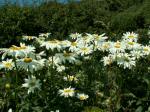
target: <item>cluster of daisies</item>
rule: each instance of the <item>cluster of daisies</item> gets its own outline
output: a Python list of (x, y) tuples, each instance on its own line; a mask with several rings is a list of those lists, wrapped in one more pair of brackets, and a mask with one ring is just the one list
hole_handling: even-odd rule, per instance
[[(69, 67), (65, 65), (67, 64), (74, 65), (81, 65), (82, 63), (81, 59), (84, 60), (90, 59), (90, 56), (92, 56), (92, 53), (98, 51), (103, 52), (107, 52), (108, 55), (103, 57), (102, 61), (104, 65), (105, 66), (109, 66), (113, 64), (113, 63), (117, 63), (118, 66), (123, 68), (124, 69), (132, 69), (132, 67), (136, 66), (136, 62), (139, 58), (148, 56), (150, 53), (150, 46), (148, 45), (142, 45), (136, 41), (138, 41), (138, 34), (131, 32), (125, 32), (122, 37), (121, 40), (115, 41), (115, 42), (106, 40), (109, 38), (103, 34), (100, 35), (96, 34), (88, 34), (90, 33), (83, 34), (75, 33), (70, 35), (70, 38), (67, 40), (62, 40), (62, 41), (54, 39), (52, 40), (49, 39), (50, 33), (41, 34), (37, 37), (33, 36), (23, 36), (23, 40), (26, 41), (33, 41), (37, 43), (39, 48), (38, 49), (42, 49), (42, 51), (37, 53), (37, 50), (33, 45), (27, 45), (23, 43), (20, 43), (20, 46), (13, 45), (9, 48), (4, 50), (4, 52), (2, 56), (2, 61), (0, 64), (0, 69), (9, 70), (23, 70), (27, 71), (30, 75), (25, 79), (25, 83), (21, 85), (23, 86), (22, 87), (28, 88), (28, 94), (32, 92), (33, 94), (36, 88), (40, 90), (41, 84), (41, 82), (39, 78), (38, 80), (34, 74), (35, 71), (41, 70), (45, 67), (49, 67), (50, 66), (58, 72), (65, 72), (65, 70)], [(61, 89), (57, 92), (61, 95), (59, 96), (70, 97), (76, 96), (81, 100), (86, 100), (89, 96), (83, 93), (76, 93), (74, 88), (70, 87), (62, 89)], [(74, 76), (69, 75), (65, 77), (64, 78), (65, 81), (71, 81), (78, 82), (78, 79)]]
[(104, 66), (110, 65), (114, 62), (118, 63), (116, 64), (118, 65), (124, 68), (124, 69), (129, 68), (127, 69), (132, 69), (132, 67), (136, 66), (136, 60), (140, 59), (138, 58), (143, 58), (149, 55), (150, 53), (150, 46), (148, 45), (145, 46), (140, 44), (141, 43), (137, 43), (138, 39), (138, 34), (131, 32), (132, 33), (129, 32), (125, 33), (124, 33), (121, 40), (116, 42), (104, 42), (102, 46), (106, 48), (105, 50), (110, 53), (108, 54), (110, 55), (103, 57)]

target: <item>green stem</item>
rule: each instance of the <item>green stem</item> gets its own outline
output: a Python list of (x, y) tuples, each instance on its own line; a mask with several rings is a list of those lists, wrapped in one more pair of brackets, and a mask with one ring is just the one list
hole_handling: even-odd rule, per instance
[(32, 106), (32, 102), (31, 104), (32, 100), (32, 91), (29, 95), (29, 112), (33, 111), (32, 110), (31, 108)]
[(15, 99), (16, 111), (17, 109), (17, 100), (18, 102), (17, 97), (17, 91), (18, 79), (18, 72), (19, 74), (18, 69), (16, 61), (16, 58), (15, 57), (13, 58), (15, 65), (16, 70), (15, 79)]

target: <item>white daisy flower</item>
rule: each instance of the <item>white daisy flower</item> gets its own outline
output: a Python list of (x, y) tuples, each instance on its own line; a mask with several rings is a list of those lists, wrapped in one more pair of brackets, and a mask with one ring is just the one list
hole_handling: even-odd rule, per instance
[(112, 64), (114, 60), (112, 56), (111, 55), (103, 57), (103, 60), (102, 60), (104, 64), (104, 66), (106, 66)]
[(130, 69), (134, 66), (136, 65), (135, 57), (131, 57), (129, 54), (125, 53), (119, 53), (121, 54), (117, 54), (116, 60), (118, 65), (121, 66), (125, 67), (123, 68), (125, 69), (126, 68)]
[(50, 34), (51, 36), (51, 33), (50, 33), (41, 33), (40, 32), (39, 37), (44, 37), (48, 38)]
[(95, 45), (101, 44), (103, 42), (109, 37), (105, 36), (105, 33), (100, 35), (96, 34), (93, 34), (94, 40)]
[(141, 48), (141, 44), (138, 43), (130, 40), (123, 40), (123, 42), (126, 46), (126, 49), (131, 50), (136, 50)]
[(64, 48), (66, 48), (70, 46), (71, 44), (71, 42), (67, 40), (63, 40), (65, 41), (61, 41), (61, 46)]
[(62, 53), (58, 53), (54, 55), (59, 58), (59, 59), (62, 63), (66, 63), (67, 61), (71, 63), (75, 63), (76, 59), (77, 56), (73, 53), (69, 53), (65, 51)]
[(110, 50), (109, 48), (110, 53), (114, 54), (117, 53), (124, 52), (126, 48), (125, 43), (123, 42), (116, 41), (118, 42), (112, 42), (110, 46)]
[(38, 37), (34, 36), (22, 36), (22, 39), (27, 41), (30, 40), (28, 41), (36, 39)]
[(143, 55), (149, 55), (150, 53), (150, 46), (142, 46), (142, 51)]
[(82, 37), (82, 35), (78, 33), (74, 33), (70, 34), (70, 36), (72, 39), (76, 39)]
[(69, 47), (69, 51), (74, 52), (76, 52), (78, 49), (79, 44), (76, 40), (75, 42), (71, 42), (70, 46)]
[(8, 48), (10, 49), (5, 50), (4, 55), (3, 53), (2, 58), (3, 60), (6, 56), (7, 55), (15, 57), (19, 57), (17, 56), (22, 57), (25, 55), (23, 51), (21, 51), (20, 47), (18, 47), (14, 45), (11, 46), (13, 47)]
[(41, 37), (36, 38), (36, 42), (41, 45), (44, 41), (45, 43), (46, 38), (41, 36)]
[(77, 39), (77, 42), (82, 45), (93, 43), (91, 42), (94, 40), (93, 35), (86, 33), (86, 35), (81, 38)]
[(20, 47), (21, 51), (25, 53), (26, 55), (31, 53), (34, 52), (35, 52), (35, 47), (31, 46), (26, 46), (25, 44), (21, 43), (20, 42)]
[(23, 86), (22, 87), (28, 88), (28, 95), (30, 93), (34, 93), (35, 89), (39, 89), (40, 91), (41, 84), (39, 79), (35, 79), (37, 78), (34, 76), (30, 76), (32, 77), (28, 77), (28, 79), (25, 79), (25, 83), (21, 85)]
[(24, 57), (33, 52), (35, 52), (35, 47), (31, 46), (26, 46), (25, 44), (21, 43), (20, 42), (20, 47), (13, 45), (11, 46), (13, 47), (8, 48), (2, 56), (3, 60), (6, 56), (7, 55), (12, 56), (17, 58), (18, 57)]
[(46, 41), (41, 44), (41, 47), (45, 46), (47, 50), (51, 49), (53, 52), (54, 49), (58, 49), (56, 50), (60, 51), (61, 47), (60, 41), (58, 40), (53, 40), (51, 41)]
[(150, 36), (150, 31), (149, 29), (147, 34)]
[(59, 72), (61, 72), (65, 70), (66, 69), (65, 66), (61, 65), (57, 66), (56, 65), (56, 70)]
[(9, 112), (13, 112), (11, 107), (8, 111)]
[(90, 45), (91, 46), (85, 45), (86, 46), (82, 45), (80, 46), (79, 47), (77, 53), (78, 54), (82, 56), (90, 54), (93, 52), (93, 47), (94, 46)]
[(124, 39), (122, 40), (128, 40), (132, 41), (137, 42), (138, 38), (138, 34), (137, 34), (133, 32), (128, 32), (124, 33), (122, 38)]
[(58, 65), (62, 63), (60, 59), (57, 55), (54, 56), (52, 56), (48, 58), (48, 66), (51, 66), (53, 64), (55, 66), (60, 66)]
[(60, 89), (59, 92), (60, 96), (69, 97), (73, 97), (75, 93), (75, 88), (73, 88), (69, 87), (69, 88)]
[(49, 111), (52, 112), (61, 112), (58, 110), (54, 111)]
[(22, 69), (32, 72), (39, 70), (44, 66), (45, 60), (46, 59), (37, 60), (30, 58), (26, 57), (26, 58), (16, 60), (17, 62), (17, 66)]
[(69, 75), (66, 77), (66, 75), (63, 79), (66, 81), (73, 82), (71, 81), (77, 82), (78, 80), (75, 76)]
[(77, 98), (83, 101), (83, 100), (87, 100), (89, 97), (89, 96), (83, 93), (79, 94), (78, 92), (77, 97)]
[(10, 70), (12, 70), (14, 66), (14, 63), (12, 59), (7, 59), (6, 61), (2, 61), (2, 63), (0, 63), (0, 69), (4, 68)]
[(109, 42), (103, 42), (102, 44), (98, 44), (98, 48), (97, 46), (98, 50), (102, 51), (100, 50), (104, 51), (108, 51), (110, 48), (111, 42), (107, 41)]
[(143, 57), (143, 52), (142, 54), (141, 50), (132, 50), (134, 51), (130, 51), (131, 56), (136, 57), (134, 58), (139, 59), (141, 57)]

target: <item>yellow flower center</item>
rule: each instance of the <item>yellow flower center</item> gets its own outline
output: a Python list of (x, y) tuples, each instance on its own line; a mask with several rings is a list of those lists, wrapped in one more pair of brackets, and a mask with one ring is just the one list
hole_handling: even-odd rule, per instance
[(12, 66), (12, 64), (8, 62), (4, 63), (4, 64), (6, 68), (11, 68)]
[(28, 63), (32, 62), (32, 58), (24, 58), (24, 62), (27, 63)]
[(71, 45), (73, 46), (77, 46), (77, 43), (76, 42), (72, 42)]
[(68, 76), (68, 80), (71, 81), (76, 81), (78, 79), (76, 77), (72, 76)]
[(88, 48), (85, 47), (80, 49), (83, 50), (81, 51), (88, 52)]
[(106, 50), (109, 46), (109, 44), (104, 44), (103, 46)]
[(108, 65), (112, 64), (112, 60), (110, 58), (107, 62)]
[(53, 40), (48, 42), (51, 44), (58, 44), (58, 40)]
[(82, 96), (79, 97), (80, 100), (85, 100), (86, 98), (86, 97), (82, 95)]
[(32, 36), (28, 36), (28, 39), (31, 40), (32, 38)]
[(69, 80), (72, 81), (74, 80), (74, 77), (73, 76), (69, 76)]
[(66, 89), (65, 88), (64, 93), (69, 93), (74, 91), (70, 89)]
[(120, 42), (116, 42), (118, 43), (115, 43), (114, 47), (116, 48), (120, 48), (121, 47)]
[(132, 35), (130, 35), (127, 37), (133, 39), (135, 37)]
[(28, 47), (24, 46), (22, 46), (21, 45), (20, 50), (26, 49)]
[(97, 41), (101, 38), (100, 37), (99, 35), (94, 35), (96, 41)]
[(18, 47), (14, 45), (11, 45), (13, 46), (8, 49), (13, 50), (20, 50), (20, 47)]
[(134, 42), (128, 42), (129, 45), (134, 45)]
[(146, 47), (142, 50), (147, 51), (148, 51), (150, 50)]

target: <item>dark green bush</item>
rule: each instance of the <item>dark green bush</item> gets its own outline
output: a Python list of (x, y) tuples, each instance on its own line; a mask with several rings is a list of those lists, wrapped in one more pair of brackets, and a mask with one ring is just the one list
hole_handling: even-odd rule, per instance
[(0, 46), (3, 47), (9, 46), (9, 44), (16, 43), (17, 41), (16, 37), (23, 35), (37, 35), (40, 33), (51, 32), (54, 38), (63, 39), (67, 37), (71, 33), (77, 32), (82, 33), (86, 32), (91, 33), (97, 33), (99, 34), (105, 32), (111, 36), (114, 33), (129, 31), (136, 31), (139, 29), (143, 29), (147, 28), (150, 24), (150, 13), (149, 15), (150, 8), (150, 4), (149, 0), (123, 0), (125, 1), (119, 0), (81, 0), (81, 2), (70, 2), (66, 4), (57, 3), (57, 2), (42, 3), (41, 5), (27, 6), (23, 6), (8, 4), (0, 7), (0, 42)]

